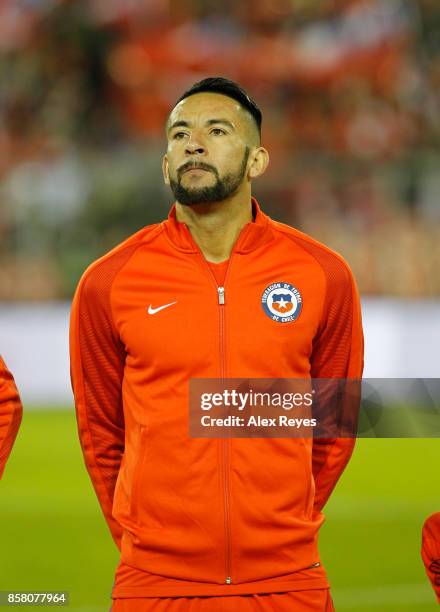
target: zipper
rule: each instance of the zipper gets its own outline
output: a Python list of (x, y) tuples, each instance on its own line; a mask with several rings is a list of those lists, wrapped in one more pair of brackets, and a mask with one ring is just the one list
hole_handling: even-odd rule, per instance
[[(230, 449), (230, 439), (221, 439), (220, 443), (222, 446), (222, 476), (224, 497), (225, 537), (226, 546), (225, 561), (225, 584), (232, 584), (231, 569), (231, 546), (230, 510), (229, 473)], [(226, 361), (225, 338), (225, 289), (234, 253), (234, 248), (230, 256), (224, 280), (223, 286), (219, 286), (213, 273), (208, 263), (201, 250), (193, 238), (187, 225), (185, 224), (188, 234), (209, 274), (212, 279), (217, 290), (220, 323), (219, 328), (220, 364), (221, 377), (223, 381), (226, 377)], [(236, 244), (237, 244), (243, 229), (242, 229), (237, 239)]]
[[(230, 443), (228, 438), (219, 440), (222, 447), (222, 455), (223, 459), (222, 468), (223, 473), (222, 477), (224, 489), (225, 533), (226, 549), (226, 553), (225, 557), (226, 561), (225, 584), (232, 584), (231, 571), (231, 531), (230, 527), (229, 480), (229, 465)], [(219, 332), (220, 338), (220, 353), (221, 375), (223, 381), (226, 377), (226, 361), (225, 338), (225, 286), (218, 286), (218, 298), (220, 321), (220, 328)], [(226, 285), (226, 280), (230, 266), (231, 258), (226, 272), (224, 284)]]
[[(226, 549), (225, 556), (225, 584), (232, 584), (231, 571), (231, 540), (229, 490), (229, 439), (220, 439), (222, 461), (221, 466), (223, 487), (224, 505), (224, 520)], [(219, 286), (209, 265), (198, 246), (196, 245), (198, 252), (212, 279), (217, 289), (217, 293), (219, 310), (219, 336), (220, 358), (220, 374), (223, 381), (226, 377), (226, 361), (225, 338), (225, 287), (232, 260), (233, 252), (231, 254), (226, 272), (223, 286)]]

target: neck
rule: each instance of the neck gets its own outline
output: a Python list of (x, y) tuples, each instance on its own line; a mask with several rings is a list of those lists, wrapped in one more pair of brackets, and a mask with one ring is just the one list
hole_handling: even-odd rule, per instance
[(176, 202), (176, 217), (179, 222), (185, 223), (188, 227), (194, 240), (208, 261), (218, 263), (229, 258), (235, 243), (242, 228), (248, 223), (252, 221), (252, 209), (250, 193), (245, 195), (238, 194), (221, 202), (216, 202), (187, 206)]

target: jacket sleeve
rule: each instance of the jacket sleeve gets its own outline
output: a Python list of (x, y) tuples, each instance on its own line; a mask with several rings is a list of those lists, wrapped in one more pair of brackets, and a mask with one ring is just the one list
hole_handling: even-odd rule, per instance
[[(311, 378), (320, 378), (361, 379), (363, 368), (363, 336), (359, 295), (351, 272), (346, 264), (341, 259), (327, 278), (327, 294), (323, 310), (323, 316), (320, 329), (314, 341), (311, 362)], [(314, 512), (320, 512), (330, 496), (350, 458), (355, 444), (355, 438), (318, 438), (313, 440), (312, 466), (315, 483), (315, 491)]]
[(422, 543), (421, 554), (427, 575), (432, 585), (439, 604), (440, 604), (440, 511), (429, 517), (424, 524), (422, 532)]
[(22, 415), (22, 405), (20, 399), (19, 394), (12, 376), (1, 357), (0, 358), (0, 477), (1, 479), (7, 459), (11, 451), (21, 423)]
[(116, 544), (119, 548), (123, 530), (112, 515), (112, 509), (115, 486), (125, 446), (125, 428), (122, 401), (122, 384), (125, 360), (125, 348), (120, 340), (113, 321), (110, 300), (112, 275), (100, 265), (89, 269), (83, 277), (76, 292), (72, 306), (70, 328), (71, 381), (74, 395), (79, 436), (86, 466), (102, 509)]

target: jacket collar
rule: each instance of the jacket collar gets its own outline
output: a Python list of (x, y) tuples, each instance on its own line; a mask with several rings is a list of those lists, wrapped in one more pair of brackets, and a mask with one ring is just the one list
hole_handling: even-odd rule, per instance
[[(272, 231), (270, 225), (270, 219), (261, 209), (256, 199), (252, 198), (253, 221), (246, 224), (241, 231), (233, 249), (234, 253), (247, 253), (268, 242), (272, 239)], [(163, 223), (166, 232), (170, 240), (178, 250), (189, 253), (193, 253), (200, 252), (189, 230), (188, 226), (184, 223), (177, 221), (176, 216), (176, 204), (174, 203), (169, 213), (168, 217)]]

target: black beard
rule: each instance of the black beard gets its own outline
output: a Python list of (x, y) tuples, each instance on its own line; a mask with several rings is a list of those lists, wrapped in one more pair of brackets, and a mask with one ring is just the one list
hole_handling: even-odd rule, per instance
[[(243, 180), (246, 173), (246, 167), (250, 151), (249, 147), (246, 145), (244, 156), (238, 173), (229, 173), (221, 179), (216, 168), (202, 162), (186, 164), (178, 170), (178, 179), (176, 180), (170, 177), (170, 186), (176, 200), (180, 204), (188, 206), (206, 203), (219, 202), (226, 199), (235, 193)], [(198, 167), (211, 172), (215, 175), (216, 181), (212, 186), (197, 188), (187, 188), (181, 185), (181, 179), (184, 171), (192, 166)]]

